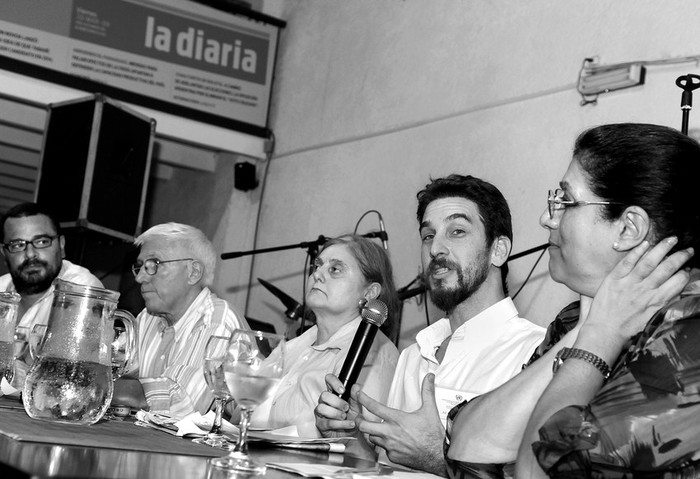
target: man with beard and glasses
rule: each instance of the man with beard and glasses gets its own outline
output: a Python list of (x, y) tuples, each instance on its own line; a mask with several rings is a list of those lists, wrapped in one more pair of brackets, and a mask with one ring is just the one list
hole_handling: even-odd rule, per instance
[[(58, 277), (67, 281), (90, 286), (103, 287), (102, 283), (89, 270), (65, 260), (65, 239), (60, 230), (58, 223), (48, 210), (34, 203), (21, 203), (10, 209), (0, 220), (0, 233), (2, 237), (1, 251), (9, 272), (0, 278), (0, 291), (15, 292), (21, 296), (18, 311), (18, 331), (23, 331), (27, 337), (37, 325), (42, 326), (47, 324), (52, 302), (54, 287), (52, 283)], [(15, 362), (15, 368), (11, 383), (14, 388), (21, 389), (31, 359), (26, 348)], [(3, 392), (12, 392), (3, 381)]]
[[(376, 457), (375, 446), (393, 463), (446, 476), (443, 454), (446, 417), (452, 406), (498, 387), (520, 371), (544, 337), (545, 329), (520, 317), (506, 289), (507, 261), (512, 245), (512, 228), (509, 207), (501, 192), (491, 184), (474, 177), (453, 174), (447, 177), (433, 180), (419, 193), (417, 215), (422, 243), (421, 252), (424, 280), (433, 303), (447, 315), (419, 332), (414, 343), (401, 353), (386, 406), (369, 397), (356, 386), (348, 404), (330, 391), (321, 394), (316, 411), (317, 428), (325, 436), (353, 435), (358, 439), (348, 444), (347, 452), (364, 457)], [(342, 386), (334, 375), (326, 378), (330, 390), (341, 394)], [(370, 420), (362, 415), (363, 407), (380, 419)]]

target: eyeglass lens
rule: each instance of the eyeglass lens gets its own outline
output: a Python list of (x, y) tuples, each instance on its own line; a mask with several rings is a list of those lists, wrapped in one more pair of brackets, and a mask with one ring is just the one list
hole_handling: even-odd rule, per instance
[(137, 263), (132, 266), (132, 271), (134, 276), (138, 276), (140, 271), (143, 267), (148, 275), (155, 275), (157, 272), (159, 261), (152, 259), (148, 259), (141, 263)]
[(33, 248), (38, 249), (44, 249), (49, 247), (57, 236), (43, 236), (30, 240), (18, 240), (12, 241), (4, 245), (5, 249), (10, 252), (13, 253), (21, 252), (26, 250), (28, 244), (31, 244)]

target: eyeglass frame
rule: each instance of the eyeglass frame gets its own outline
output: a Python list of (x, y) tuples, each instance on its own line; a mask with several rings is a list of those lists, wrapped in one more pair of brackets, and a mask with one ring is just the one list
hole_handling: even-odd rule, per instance
[[(572, 207), (594, 205), (600, 205), (604, 206), (611, 205), (621, 205), (624, 203), (609, 201), (605, 201), (565, 200), (557, 198), (558, 192), (565, 192), (560, 188), (553, 190), (548, 190), (548, 197), (547, 201), (549, 218), (554, 220), (555, 216), (555, 212), (562, 211), (562, 212), (567, 208)], [(556, 204), (560, 207), (555, 207)]]
[[(134, 263), (131, 268), (134, 277), (137, 277), (140, 272), (142, 268), (146, 267), (145, 271), (147, 275), (151, 276), (155, 276), (158, 272), (159, 265), (167, 263), (183, 261), (195, 261), (195, 258), (187, 258), (168, 260), (160, 260), (156, 258), (149, 258), (142, 262), (141, 265)], [(148, 263), (153, 264), (154, 273), (149, 273), (147, 265)]]
[[(3, 249), (8, 253), (13, 254), (21, 253), (25, 251), (30, 243), (34, 249), (39, 250), (50, 248), (55, 240), (62, 236), (58, 234), (56, 235), (42, 235), (35, 238), (31, 240), (13, 240), (7, 243), (2, 244)], [(35, 244), (36, 241), (43, 240), (47, 239), (49, 240), (48, 244), (44, 246), (39, 246)], [(22, 249), (13, 251), (9, 248), (14, 245), (19, 245), (19, 244), (23, 245)]]

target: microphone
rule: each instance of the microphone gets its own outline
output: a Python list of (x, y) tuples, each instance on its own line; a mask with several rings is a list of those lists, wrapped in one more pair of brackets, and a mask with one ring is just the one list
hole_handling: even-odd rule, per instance
[(346, 390), (340, 397), (347, 401), (350, 396), (350, 390), (358, 378), (377, 332), (388, 316), (388, 309), (385, 303), (376, 299), (365, 300), (361, 307), (361, 314), (362, 320), (359, 325), (338, 377)]
[(380, 231), (384, 234), (381, 236), (383, 248), (387, 251), (388, 251), (388, 236), (386, 233), (385, 224), (384, 226), (383, 218), (381, 214), (377, 213), (378, 215)]

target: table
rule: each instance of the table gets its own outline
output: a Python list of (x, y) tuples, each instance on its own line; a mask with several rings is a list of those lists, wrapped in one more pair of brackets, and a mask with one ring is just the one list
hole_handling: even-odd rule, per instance
[[(36, 478), (55, 477), (98, 478), (174, 478), (190, 479), (207, 478), (207, 460), (211, 457), (226, 455), (225, 451), (193, 443), (189, 439), (185, 439), (152, 429), (138, 427), (130, 421), (102, 421), (90, 426), (67, 425), (30, 419), (18, 401), (0, 398), (0, 477)], [(260, 462), (316, 463), (368, 468), (372, 466), (371, 462), (335, 453), (263, 447), (251, 443), (251, 455)], [(298, 479), (300, 476), (268, 468), (265, 479)]]

